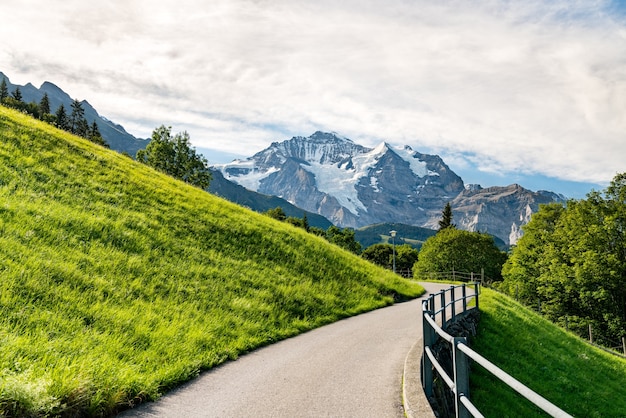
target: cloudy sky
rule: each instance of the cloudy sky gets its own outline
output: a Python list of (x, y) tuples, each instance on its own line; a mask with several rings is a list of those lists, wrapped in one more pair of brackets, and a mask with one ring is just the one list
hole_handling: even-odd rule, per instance
[(94, 2), (79, 0), (1, 0), (0, 5), (0, 68), (15, 84), (54, 82), (74, 97), (88, 100), (101, 114), (125, 126), (134, 136), (147, 137), (159, 124), (172, 125), (174, 132), (188, 131), (195, 146), (247, 157), (275, 142), (320, 130), (333, 131), (368, 147), (386, 141), (394, 145), (409, 145), (420, 152), (437, 153), (468, 183), (477, 182), (486, 186), (519, 183), (534, 190), (543, 188), (574, 195), (605, 186), (616, 173), (626, 171), (626, 5), (624, 1), (578, 0), (525, 1), (371, 0), (113, 0)]

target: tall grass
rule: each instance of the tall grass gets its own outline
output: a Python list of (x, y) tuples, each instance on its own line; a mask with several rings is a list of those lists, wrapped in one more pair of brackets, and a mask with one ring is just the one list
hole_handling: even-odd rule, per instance
[(106, 416), (135, 403), (158, 398), (160, 394), (200, 372), (253, 349), (341, 318), (393, 303), (394, 298), (417, 297), (423, 289), (303, 231), (242, 208), (156, 172), (121, 155), (55, 129), (16, 112), (0, 107), (0, 415), (17, 416)]
[[(565, 411), (576, 417), (625, 417), (626, 411), (626, 360), (607, 353), (588, 344), (576, 336), (560, 328), (506, 296), (484, 288), (480, 299), (481, 316), (477, 337), (473, 343), (473, 348), (498, 366)], [(472, 367), (471, 382), (471, 400), (487, 417), (543, 417), (547, 415), (503, 384), (475, 363)]]

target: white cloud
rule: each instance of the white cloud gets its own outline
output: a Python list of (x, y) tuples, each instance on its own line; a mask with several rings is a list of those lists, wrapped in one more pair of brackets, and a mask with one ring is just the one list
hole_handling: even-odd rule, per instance
[(160, 124), (172, 125), (175, 131), (187, 130), (197, 145), (246, 155), (293, 135), (307, 135), (318, 129), (334, 131), (371, 146), (383, 140), (397, 145), (408, 144), (418, 151), (422, 147), (475, 156), (481, 170), (537, 173), (577, 181), (606, 182), (624, 168), (626, 116), (626, 25), (623, 12), (607, 2), (569, 1), (484, 2), (375, 0), (322, 1), (264, 0), (164, 1), (130, 0), (93, 3), (81, 1), (5, 0), (0, 4), (0, 16), (12, 16), (0, 25), (0, 68), (16, 83), (52, 81), (76, 97), (88, 99), (102, 114), (126, 126), (129, 131), (143, 137)]

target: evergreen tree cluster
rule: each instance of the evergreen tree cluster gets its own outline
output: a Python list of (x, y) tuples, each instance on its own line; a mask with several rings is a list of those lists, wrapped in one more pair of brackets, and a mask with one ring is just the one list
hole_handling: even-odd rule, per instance
[(19, 87), (15, 87), (14, 92), (9, 92), (5, 77), (0, 83), (0, 104), (16, 109), (71, 133), (80, 136), (100, 145), (108, 147), (99, 130), (95, 119), (90, 125), (84, 115), (84, 109), (81, 102), (76, 99), (73, 101), (69, 114), (62, 103), (52, 114), (49, 98), (46, 92), (39, 103), (31, 102), (26, 104), (23, 100), (22, 94)]

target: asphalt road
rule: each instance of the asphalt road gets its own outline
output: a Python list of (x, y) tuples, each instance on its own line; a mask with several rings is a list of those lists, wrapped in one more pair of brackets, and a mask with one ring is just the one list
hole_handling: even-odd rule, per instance
[[(156, 402), (145, 404), (121, 414), (122, 417), (315, 417), (404, 418), (401, 395), (402, 375), (405, 358), (411, 347), (421, 336), (421, 323), (419, 319), (419, 300), (398, 304), (337, 322), (255, 351), (207, 372), (191, 382), (166, 395)], [(436, 291), (447, 286), (426, 283), (427, 290)]]

